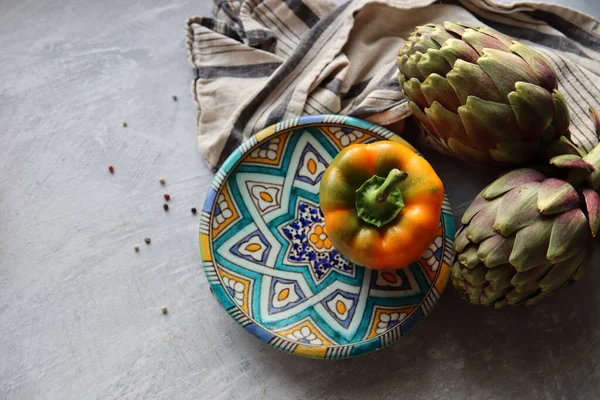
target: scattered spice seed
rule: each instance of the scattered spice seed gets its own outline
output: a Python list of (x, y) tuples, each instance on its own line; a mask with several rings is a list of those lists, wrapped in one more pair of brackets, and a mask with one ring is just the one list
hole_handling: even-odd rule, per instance
[(163, 204), (163, 207), (166, 212), (167, 210), (168, 212), (169, 208), (168, 204), (164, 203), (166, 204)]
[(162, 306), (161, 309), (161, 310), (163, 314), (167, 314), (168, 311), (166, 306)]
[(127, 122), (123, 121), (122, 125), (124, 128), (127, 127)]
[(136, 244), (133, 246), (135, 251), (138, 252), (139, 252), (140, 248), (138, 247), (140, 246)]
[(172, 97), (173, 101), (177, 101), (178, 99), (176, 95), (172, 95)]
[(161, 185), (164, 185), (165, 183), (165, 178), (163, 177), (159, 177), (159, 181)]
[(164, 197), (166, 201), (169, 201), (170, 199), (170, 195), (168, 194), (164, 194)]
[(195, 207), (191, 208), (191, 210), (192, 214), (196, 215), (197, 211)]
[(114, 168), (111, 164), (108, 168), (108, 169), (111, 174), (114, 174)]
[(150, 244), (151, 243), (151, 239), (148, 237), (147, 237), (144, 239), (146, 244)]

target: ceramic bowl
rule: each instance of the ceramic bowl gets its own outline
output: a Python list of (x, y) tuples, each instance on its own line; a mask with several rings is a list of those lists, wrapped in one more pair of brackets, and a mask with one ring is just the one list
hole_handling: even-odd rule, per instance
[(365, 354), (385, 347), (409, 332), (433, 309), (448, 281), (455, 228), (451, 208), (446, 198), (443, 205), (438, 235), (421, 259), (406, 268), (395, 270), (372, 270), (350, 263), (333, 247), (327, 236), (322, 212), (319, 207), (319, 182), (328, 165), (341, 149), (351, 144), (400, 139), (394, 133), (376, 124), (346, 116), (320, 115), (287, 120), (266, 128), (241, 145), (223, 164), (216, 174), (201, 214), (200, 231), (200, 247), (203, 267), (212, 291), (221, 305), (238, 324), (261, 340), (279, 349), (298, 355), (319, 358), (346, 358)]

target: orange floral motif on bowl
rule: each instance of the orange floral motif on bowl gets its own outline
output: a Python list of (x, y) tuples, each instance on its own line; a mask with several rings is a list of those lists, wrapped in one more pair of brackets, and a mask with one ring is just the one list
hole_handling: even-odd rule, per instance
[(332, 244), (328, 237), (325, 226), (317, 224), (313, 226), (313, 229), (309, 236), (309, 239), (313, 246), (318, 250), (324, 249), (328, 250), (332, 248)]

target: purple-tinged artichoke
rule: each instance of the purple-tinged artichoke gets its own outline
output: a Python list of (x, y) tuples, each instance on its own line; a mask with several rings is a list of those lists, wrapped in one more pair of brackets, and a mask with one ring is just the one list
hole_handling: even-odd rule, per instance
[(417, 27), (399, 51), (399, 82), (409, 100), (409, 107), (424, 129), (443, 152), (470, 162), (510, 166), (522, 166), (546, 161), (552, 156), (560, 154), (580, 154), (572, 143), (569, 131), (570, 115), (564, 98), (557, 89), (556, 73), (544, 57), (531, 48), (487, 27), (474, 28), (446, 21), (443, 25), (429, 24)]
[[(472, 304), (492, 305), (496, 307), (511, 306), (523, 303), (532, 304), (556, 292), (566, 284), (581, 277), (589, 245), (600, 227), (600, 197), (597, 192), (600, 188), (600, 144), (585, 156), (563, 155), (554, 157), (550, 161), (566, 178), (550, 177), (534, 169), (517, 169), (502, 176), (481, 191), (462, 216), (463, 227), (458, 231), (455, 240), (455, 253), (452, 269), (452, 282), (462, 297)], [(596, 132), (600, 135), (600, 121), (596, 112), (592, 110), (592, 116), (596, 125)]]

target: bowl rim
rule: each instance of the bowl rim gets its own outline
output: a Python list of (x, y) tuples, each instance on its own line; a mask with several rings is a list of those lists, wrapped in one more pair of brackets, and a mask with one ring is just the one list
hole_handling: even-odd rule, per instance
[[(302, 344), (289, 340), (266, 328), (256, 321), (249, 318), (230, 297), (224, 289), (214, 262), (211, 230), (209, 223), (218, 195), (230, 176), (245, 156), (266, 140), (286, 132), (312, 126), (329, 126), (350, 127), (369, 132), (382, 140), (389, 140), (402, 143), (418, 152), (411, 144), (393, 132), (375, 123), (350, 116), (329, 114), (318, 114), (286, 119), (262, 129), (241, 144), (228, 156), (215, 173), (200, 214), (200, 251), (202, 266), (208, 281), (210, 290), (221, 306), (232, 318), (248, 332), (269, 345), (293, 354), (311, 358), (339, 359), (356, 357), (380, 350), (395, 342), (418, 325), (433, 308), (446, 288), (450, 273), (450, 261), (452, 257), (452, 241), (456, 229), (450, 204), (445, 193), (441, 217), (443, 228), (443, 251), (439, 269), (419, 304), (415, 308), (403, 321), (385, 332), (374, 337), (350, 344), (333, 346)], [(422, 316), (400, 332), (400, 328), (407, 321), (415, 318), (417, 309), (422, 311)], [(428, 310), (421, 310), (426, 303)], [(290, 350), (290, 344), (295, 345)]]

